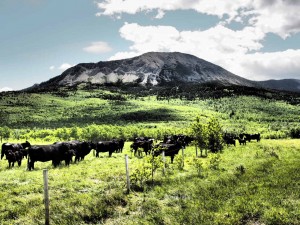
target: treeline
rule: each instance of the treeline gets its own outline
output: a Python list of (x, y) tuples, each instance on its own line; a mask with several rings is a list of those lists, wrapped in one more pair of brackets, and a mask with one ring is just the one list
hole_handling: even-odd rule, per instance
[[(144, 136), (151, 137), (157, 140), (162, 140), (165, 135), (178, 134), (185, 134), (189, 133), (189, 127), (184, 128), (165, 125), (128, 125), (124, 126), (112, 125), (99, 125), (93, 124), (85, 127), (81, 127), (75, 126), (70, 128), (66, 127), (51, 129), (42, 129), (38, 128), (28, 129), (12, 129), (6, 126), (0, 128), (0, 141), (3, 142), (10, 139), (17, 140), (34, 140), (37, 142), (51, 142), (61, 140), (74, 140), (74, 139), (91, 141), (108, 140), (115, 138), (122, 138), (131, 141), (135, 137)], [(262, 133), (262, 138), (269, 139), (294, 138), (300, 138), (300, 127), (295, 127), (286, 132), (276, 131), (270, 131), (266, 133)]]
[(85, 127), (79, 127), (75, 126), (71, 128), (64, 127), (55, 129), (11, 129), (8, 127), (0, 127), (0, 133), (1, 143), (5, 140), (11, 139), (18, 140), (35, 140), (35, 142), (48, 142), (72, 140), (76, 139), (77, 140), (98, 141), (103, 140), (110, 140), (114, 138), (122, 138), (130, 142), (134, 137), (143, 136), (151, 137), (158, 140), (162, 140), (165, 135), (184, 133), (186, 133), (188, 129), (169, 127), (171, 126), (157, 126), (153, 125), (143, 126), (129, 125), (125, 126), (109, 125), (99, 125), (93, 124)]

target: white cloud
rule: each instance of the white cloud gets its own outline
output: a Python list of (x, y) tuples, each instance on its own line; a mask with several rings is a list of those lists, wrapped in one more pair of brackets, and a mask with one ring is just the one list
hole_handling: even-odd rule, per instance
[(53, 65), (49, 67), (49, 71), (50, 69), (51, 71), (55, 69), (55, 65), (54, 67)]
[(230, 66), (232, 71), (238, 74), (243, 74), (246, 78), (254, 80), (279, 79), (288, 78), (294, 78), (299, 79), (300, 77), (299, 70), (300, 72), (300, 64), (297, 62), (300, 62), (300, 49), (294, 50), (289, 49), (289, 50), (279, 52), (261, 53), (248, 54), (243, 57), (239, 58), (236, 63), (232, 62)]
[(252, 80), (272, 79), (286, 76), (288, 78), (299, 78), (298, 74), (300, 70), (300, 65), (296, 64), (300, 59), (300, 50), (288, 50), (283, 52), (261, 53), (256, 52), (263, 47), (261, 43), (266, 35), (260, 29), (252, 27), (245, 27), (244, 29), (237, 31), (232, 30), (221, 25), (220, 24), (207, 30), (185, 31), (179, 31), (175, 28), (170, 26), (141, 26), (135, 23), (125, 23), (119, 31), (121, 36), (125, 39), (132, 42), (128, 52), (119, 52), (109, 59), (119, 59), (131, 57), (150, 51), (167, 52), (172, 52), (177, 51), (192, 54), (199, 57), (221, 66), (234, 73)]
[(135, 14), (140, 12), (157, 11), (157, 15), (155, 18), (160, 19), (163, 17), (166, 11), (183, 10), (193, 10), (200, 13), (217, 16), (225, 22), (230, 23), (232, 20), (246, 24), (248, 23), (265, 33), (271, 32), (277, 34), (283, 38), (285, 38), (294, 33), (300, 32), (300, 19), (299, 15), (300, 7), (300, 1), (296, 0), (272, 0), (268, 1), (264, 0), (237, 0), (233, 1), (217, 0), (150, 0), (106, 0), (96, 4), (101, 11), (96, 15), (101, 16), (114, 16), (119, 17), (124, 13), (131, 14)]
[(163, 10), (158, 10), (158, 12), (156, 16), (154, 17), (157, 19), (162, 19), (164, 17), (165, 13)]
[(68, 63), (64, 63), (60, 65), (58, 69), (60, 70), (64, 70), (62, 71), (69, 69), (69, 68), (75, 66)]
[(99, 41), (101, 42), (94, 42), (92, 43), (88, 46), (83, 48), (84, 51), (91, 53), (97, 54), (106, 53), (112, 51), (112, 48), (107, 44), (109, 43), (103, 42)]
[[(106, 0), (100, 3), (97, 3), (98, 8), (101, 10), (96, 16), (100, 16), (104, 15), (109, 16), (120, 15), (123, 13), (131, 14), (135, 14), (139, 12), (145, 12), (153, 10), (157, 10), (162, 16), (162, 11), (182, 10), (186, 10), (191, 9), (201, 13), (204, 13), (221, 17), (224, 15), (228, 15), (232, 16), (236, 15), (239, 8), (247, 6), (251, 0), (237, 0), (233, 1), (215, 0), (158, 0)], [(160, 16), (156, 18), (162, 18)]]
[(128, 52), (118, 53), (110, 59), (115, 59), (140, 54), (151, 51), (178, 51), (205, 56), (206, 59), (215, 61), (224, 58), (224, 55), (233, 57), (254, 50), (259, 50), (262, 46), (260, 42), (264, 37), (264, 34), (254, 28), (247, 27), (240, 31), (233, 31), (221, 25), (203, 31), (199, 30), (195, 31), (179, 31), (175, 28), (171, 26), (141, 26), (135, 23), (125, 23), (120, 30), (121, 37), (134, 43), (130, 47), (130, 51)]
[(300, 7), (300, 1), (290, 0), (274, 0), (270, 1), (258, 0), (253, 0), (252, 6), (253, 10), (248, 12), (250, 16), (249, 22), (254, 26), (259, 28), (265, 33), (271, 32), (277, 34), (283, 38), (285, 38), (295, 33), (300, 32), (300, 19), (299, 15)]
[(13, 89), (8, 87), (2, 87), (4, 88), (0, 88), (0, 92), (13, 91)]

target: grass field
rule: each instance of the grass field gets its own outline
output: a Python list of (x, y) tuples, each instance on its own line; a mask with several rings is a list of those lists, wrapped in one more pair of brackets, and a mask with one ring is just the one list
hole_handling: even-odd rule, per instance
[(196, 158), (194, 147), (190, 146), (185, 150), (184, 167), (180, 164), (182, 157), (176, 156), (174, 164), (167, 163), (166, 175), (162, 175), (162, 167), (158, 167), (153, 179), (146, 176), (142, 187), (134, 186), (132, 175), (133, 188), (130, 194), (126, 194), (126, 186), (124, 154), (129, 154), (129, 166), (131, 175), (144, 169), (147, 163), (144, 158), (133, 157), (129, 150), (129, 142), (126, 143), (123, 153), (115, 154), (110, 159), (106, 153), (101, 154), (100, 158), (95, 158), (91, 152), (83, 162), (64, 167), (52, 168), (51, 163), (36, 163), (36, 169), (30, 172), (26, 170), (26, 162), (19, 168), (8, 169), (6, 160), (0, 160), (0, 220), (3, 225), (13, 224), (28, 225), (44, 223), (43, 187), (42, 169), (49, 168), (50, 216), (51, 224), (63, 225), (80, 224), (245, 224), (300, 224), (300, 140), (285, 139), (281, 140), (263, 140), (258, 143), (253, 141), (245, 146), (227, 147), (220, 155), (208, 153), (208, 157)]
[[(0, 160), (0, 225), (21, 225), (44, 224), (43, 185), (42, 172), (44, 168), (49, 169), (50, 213), (50, 223), (58, 225), (117, 224), (229, 224), (267, 225), (282, 224), (300, 224), (300, 139), (289, 139), (292, 128), (300, 129), (300, 107), (287, 102), (252, 96), (238, 96), (189, 100), (177, 98), (158, 100), (155, 95), (141, 96), (105, 90), (83, 90), (52, 93), (8, 93), (0, 95), (0, 134), (2, 142), (21, 142), (28, 139), (32, 144), (44, 144), (75, 139), (96, 141), (110, 139), (114, 137), (127, 139), (124, 152), (108, 157), (108, 153), (101, 154), (100, 158), (95, 158), (91, 152), (84, 161), (65, 167), (52, 168), (51, 163), (36, 163), (34, 171), (26, 171), (26, 160), (21, 167), (7, 168), (8, 164), (6, 160)], [(194, 146), (187, 147), (184, 158), (179, 154), (172, 165), (167, 157), (166, 172), (164, 176), (161, 158), (152, 162), (150, 157), (139, 158), (132, 156), (129, 147), (131, 138), (138, 136), (149, 136), (159, 140), (166, 134), (186, 133), (197, 115), (202, 123), (206, 123), (210, 118), (217, 118), (225, 132), (234, 133), (260, 133), (263, 139), (258, 143), (253, 141), (245, 146), (227, 147), (219, 154), (208, 153), (207, 157), (196, 158)], [(126, 192), (125, 163), (124, 154), (129, 154), (129, 165), (132, 189), (129, 195)], [(152, 168), (156, 169), (152, 177)]]

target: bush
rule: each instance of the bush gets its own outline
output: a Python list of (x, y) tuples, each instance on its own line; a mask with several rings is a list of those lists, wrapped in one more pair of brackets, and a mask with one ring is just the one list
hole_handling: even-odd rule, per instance
[(295, 128), (291, 129), (290, 133), (290, 137), (293, 138), (300, 138), (300, 128), (298, 127), (299, 128)]
[(196, 171), (198, 176), (200, 177), (204, 177), (203, 172), (204, 170), (203, 165), (201, 161), (201, 159), (197, 158), (193, 158), (192, 163), (192, 165)]
[(221, 157), (220, 154), (215, 154), (217, 155), (213, 155), (210, 160), (210, 163), (209, 168), (213, 170), (219, 170), (219, 166), (221, 161)]

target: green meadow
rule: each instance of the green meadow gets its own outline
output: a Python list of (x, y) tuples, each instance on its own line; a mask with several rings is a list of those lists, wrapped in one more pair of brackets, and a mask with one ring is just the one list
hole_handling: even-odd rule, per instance
[[(52, 168), (51, 162), (45, 163), (37, 162), (35, 170), (30, 172), (26, 170), (26, 162), (19, 168), (8, 169), (5, 160), (0, 160), (0, 197), (1, 201), (0, 210), (0, 220), (2, 225), (11, 224), (29, 225), (34, 224), (44, 224), (43, 185), (42, 169), (49, 169), (50, 220), (51, 224), (300, 224), (300, 182), (299, 178), (300, 158), (300, 140), (288, 140), (263, 140), (259, 143), (253, 142), (249, 143), (245, 146), (227, 147), (219, 154), (210, 154), (206, 157), (196, 157), (195, 148), (191, 146), (185, 150), (183, 167), (181, 153), (175, 158), (174, 163), (170, 165), (170, 159), (166, 157), (166, 171), (164, 176), (162, 165), (159, 163), (152, 179), (147, 172), (137, 175), (152, 167), (146, 157), (138, 158), (131, 155), (128, 141), (123, 153), (114, 154), (110, 159), (107, 153), (102, 153), (98, 159), (91, 152), (85, 160), (67, 167), (63, 165), (58, 168)], [(127, 195), (126, 188), (125, 163), (124, 154), (129, 154), (129, 169), (131, 177), (131, 192)]]
[[(50, 224), (62, 225), (93, 224), (245, 224), (253, 225), (264, 224), (300, 224), (300, 140), (291, 138), (294, 131), (299, 131), (300, 106), (283, 101), (251, 96), (238, 96), (189, 100), (177, 98), (158, 100), (154, 94), (139, 96), (131, 94), (106, 90), (68, 90), (61, 93), (6, 93), (0, 95), (0, 134), (2, 142), (21, 142), (28, 140), (32, 144), (45, 144), (76, 139), (93, 141), (108, 140), (115, 137), (127, 139), (123, 153), (113, 153), (112, 157), (108, 157), (108, 153), (100, 153), (100, 158), (96, 158), (92, 152), (81, 162), (71, 164), (68, 168), (63, 165), (53, 169), (51, 162), (43, 163), (37, 161), (34, 171), (26, 171), (26, 160), (23, 160), (21, 167), (8, 168), (8, 162), (4, 159), (0, 160), (0, 223), (4, 225), (17, 224), (21, 225), (44, 224), (43, 183), (43, 169), (49, 169), (50, 220)], [(189, 134), (191, 124), (198, 115), (203, 124), (211, 118), (217, 118), (225, 132), (238, 134), (242, 132), (253, 133), (260, 133), (262, 138), (260, 142), (253, 141), (245, 145), (227, 146), (219, 153), (215, 154), (210, 152), (202, 157), (196, 157), (195, 146), (191, 145), (184, 150), (184, 156), (179, 152), (172, 165), (168, 156), (164, 168), (161, 156), (153, 159), (151, 156), (135, 157), (130, 150), (133, 136), (149, 136), (161, 141), (166, 134)], [(126, 189), (125, 154), (129, 155), (129, 165), (131, 189), (129, 195)]]

